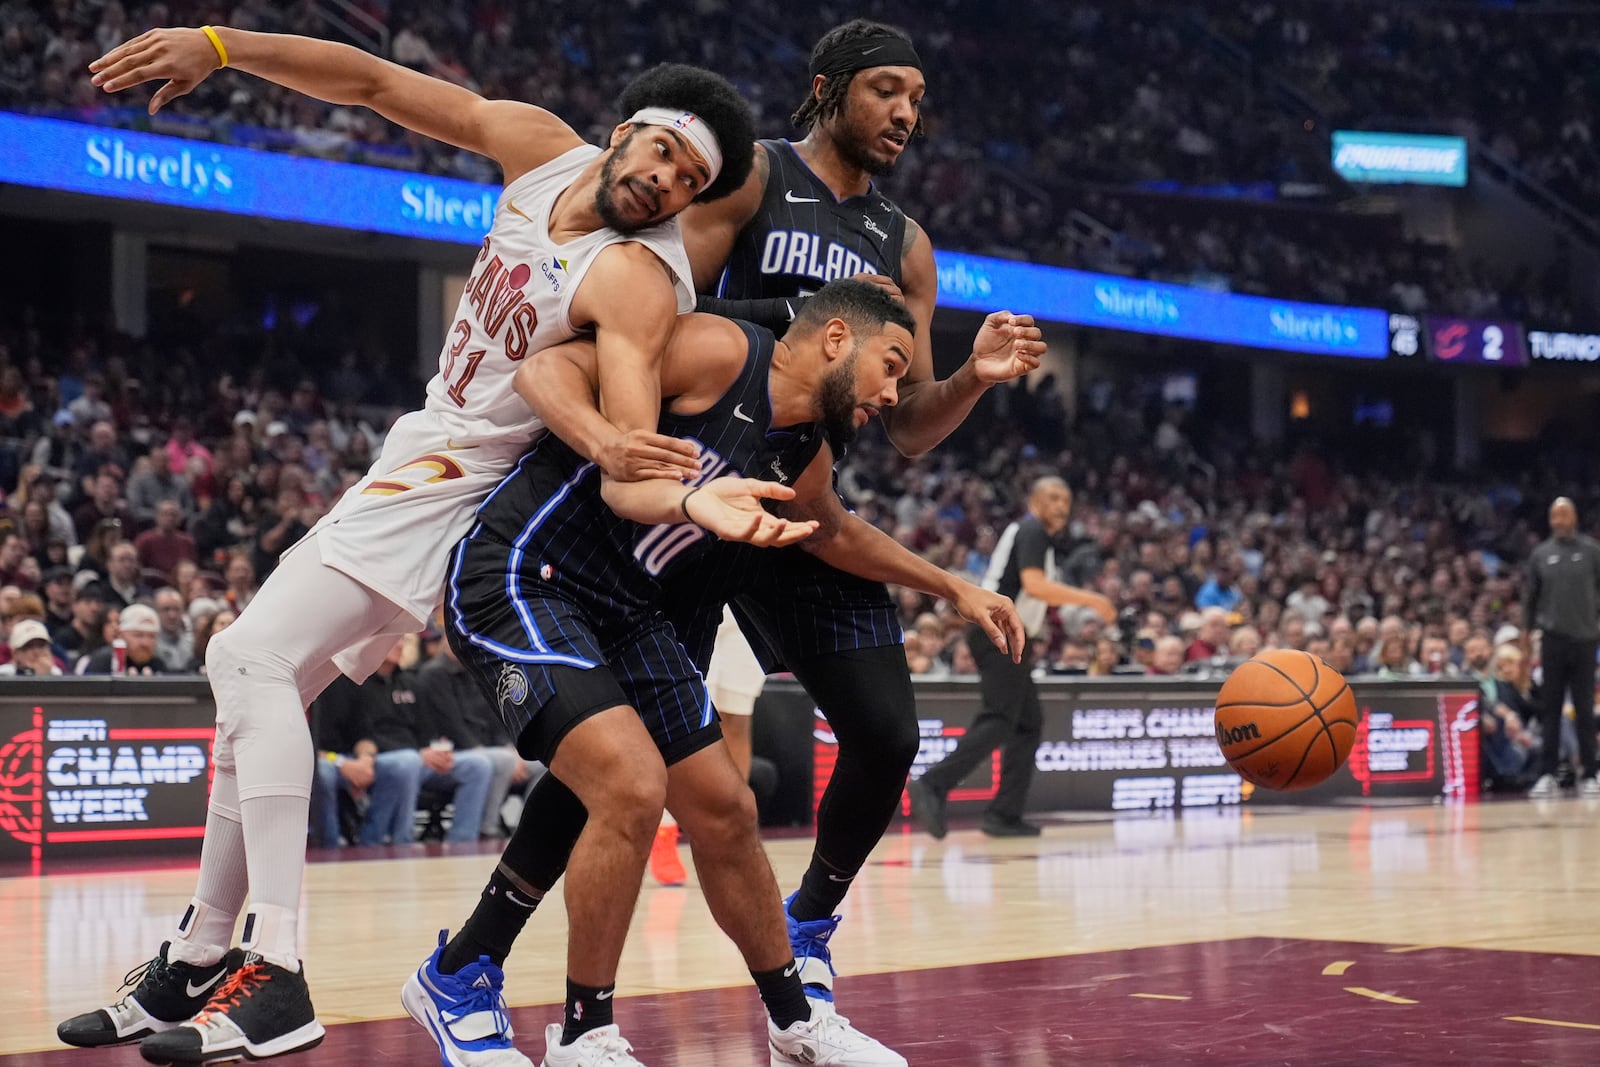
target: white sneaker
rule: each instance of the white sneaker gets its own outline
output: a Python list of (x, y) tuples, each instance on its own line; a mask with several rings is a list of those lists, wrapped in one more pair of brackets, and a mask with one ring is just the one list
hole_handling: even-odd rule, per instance
[(1527, 796), (1533, 798), (1553, 797), (1559, 795), (1559, 785), (1554, 775), (1544, 773), (1528, 791)]
[(561, 1045), (563, 1026), (559, 1023), (551, 1023), (545, 1030), (547, 1049), (541, 1067), (645, 1067), (640, 1061), (633, 1057), (631, 1044), (621, 1036), (618, 1026), (614, 1024), (589, 1031), (569, 1045)]
[(1594, 777), (1588, 777), (1582, 779), (1579, 790), (1580, 796), (1587, 798), (1600, 797), (1600, 780)]
[(771, 1067), (786, 1067), (797, 1064), (836, 1067), (908, 1067), (905, 1058), (851, 1026), (848, 1019), (838, 1014), (833, 1004), (819, 999), (807, 998), (812, 1010), (812, 1019), (793, 1024), (785, 1030), (779, 1030), (769, 1017), (768, 1024)]

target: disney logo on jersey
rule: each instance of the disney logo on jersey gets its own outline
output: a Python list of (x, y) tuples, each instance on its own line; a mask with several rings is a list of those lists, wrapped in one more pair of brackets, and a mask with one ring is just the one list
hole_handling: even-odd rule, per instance
[(888, 237), (887, 232), (877, 225), (873, 219), (868, 215), (863, 214), (863, 225), (865, 229), (879, 237), (880, 240), (887, 241)]
[[(791, 230), (774, 230), (767, 234), (760, 263), (761, 273), (809, 277), (824, 283), (865, 273), (880, 274), (878, 266), (847, 247), (813, 233)], [(874, 227), (875, 231), (887, 238), (883, 231)]]

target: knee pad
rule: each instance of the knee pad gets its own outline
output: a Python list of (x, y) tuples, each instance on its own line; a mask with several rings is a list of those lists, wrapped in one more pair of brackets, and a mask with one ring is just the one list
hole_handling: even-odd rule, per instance
[(859, 720), (848, 732), (835, 731), (839, 741), (841, 758), (853, 757), (867, 760), (886, 774), (892, 772), (904, 775), (909, 770), (921, 746), (920, 730), (913, 702), (887, 695), (874, 701), (876, 707), (868, 716), (857, 713)]
[(301, 701), (295, 670), (292, 664), (281, 656), (252, 643), (228, 628), (207, 644), (206, 669), (217, 704), (218, 733), (235, 745), (242, 735), (264, 725), (262, 718), (275, 714), (292, 717), (303, 725), (305, 706)]

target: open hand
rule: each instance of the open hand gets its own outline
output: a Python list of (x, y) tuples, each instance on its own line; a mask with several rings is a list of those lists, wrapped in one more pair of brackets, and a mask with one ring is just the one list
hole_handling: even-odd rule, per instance
[(793, 489), (775, 482), (744, 478), (724, 477), (707, 482), (686, 501), (685, 509), (692, 521), (725, 540), (746, 542), (761, 547), (783, 547), (805, 539), (818, 528), (817, 521), (794, 521), (781, 518), (766, 511), (761, 502), (766, 499), (791, 500), (795, 494)]
[(168, 102), (188, 93), (220, 66), (220, 59), (211, 42), (201, 29), (194, 28), (156, 28), (148, 31), (120, 45), (91, 63), (92, 83), (108, 93), (114, 93), (153, 80), (166, 80), (150, 101), (148, 111), (153, 115)]
[(1004, 310), (989, 314), (974, 340), (971, 361), (973, 369), (980, 380), (991, 383), (1011, 381), (1037, 368), (1047, 347), (1032, 315), (1016, 315)]

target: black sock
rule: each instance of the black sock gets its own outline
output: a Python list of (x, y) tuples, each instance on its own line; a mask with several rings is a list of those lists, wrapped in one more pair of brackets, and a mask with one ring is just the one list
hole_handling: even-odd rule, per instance
[(613, 1021), (613, 1007), (612, 1000), (616, 985), (601, 987), (582, 986), (572, 981), (569, 976), (566, 983), (567, 992), (563, 1032), (561, 1044), (568, 1045), (589, 1031), (610, 1025)]
[(587, 812), (576, 796), (552, 774), (545, 774), (528, 792), (522, 818), (505, 846), (499, 863), (474, 912), (441, 954), (441, 970), (452, 974), (486, 954), (498, 966), (503, 964), (514, 942), (544, 892), (562, 876), (571, 850), (586, 822)]
[(789, 908), (789, 914), (799, 921), (810, 921), (823, 918), (831, 918), (849, 890), (855, 874), (836, 868), (814, 853), (810, 866), (804, 874), (800, 887)]
[(793, 959), (787, 965), (768, 971), (751, 973), (770, 1016), (780, 1030), (786, 1029), (795, 1022), (809, 1020), (811, 1016), (811, 1010), (799, 977), (799, 968)]
[(502, 865), (493, 872), (471, 916), (448, 943), (441, 954), (439, 968), (442, 973), (452, 974), (487, 955), (496, 966), (502, 966), (515, 941), (544, 894), (509, 876)]

